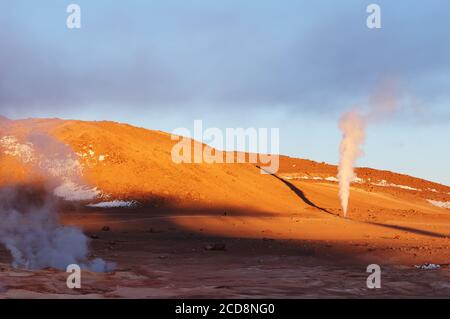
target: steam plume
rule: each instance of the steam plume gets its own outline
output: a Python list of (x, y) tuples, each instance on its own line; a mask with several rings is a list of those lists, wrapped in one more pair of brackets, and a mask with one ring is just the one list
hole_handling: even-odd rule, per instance
[(16, 157), (32, 168), (34, 174), (44, 177), (44, 182), (29, 182), (17, 185), (11, 185), (0, 189), (0, 243), (4, 245), (12, 255), (14, 267), (33, 269), (39, 269), (49, 267), (60, 269), (65, 269), (70, 264), (76, 264), (93, 271), (107, 271), (113, 266), (98, 258), (93, 260), (88, 260), (89, 246), (88, 238), (77, 227), (65, 227), (59, 223), (56, 204), (55, 189), (62, 183), (68, 179), (72, 180), (81, 179), (82, 168), (70, 148), (45, 134), (34, 134), (29, 136), (26, 144), (20, 144), (15, 137), (3, 137), (0, 141), (5, 153)]
[(97, 271), (106, 271), (106, 263), (99, 259), (92, 261), (87, 261), (88, 249), (88, 241), (86, 237), (77, 227), (64, 227), (59, 224), (56, 212), (55, 204), (46, 189), (24, 185), (4, 188), (0, 192), (0, 213), (2, 220), (0, 224), (0, 241), (10, 252), (13, 258), (13, 266), (18, 268), (37, 269), (48, 267), (64, 269), (70, 264), (78, 264), (82, 267)]
[(341, 119), (339, 126), (343, 136), (340, 146), (340, 160), (338, 168), (339, 190), (339, 195), (342, 208), (344, 212), (344, 218), (347, 215), (348, 203), (350, 192), (350, 184), (355, 177), (354, 171), (353, 169), (356, 159), (363, 154), (361, 147), (365, 137), (365, 122), (361, 115), (354, 111), (346, 113)]
[(339, 195), (345, 218), (347, 214), (350, 191), (350, 184), (356, 177), (354, 170), (355, 161), (363, 154), (362, 148), (365, 138), (365, 130), (367, 125), (373, 122), (380, 121), (388, 117), (393, 115), (396, 110), (398, 97), (395, 91), (396, 86), (393, 80), (384, 80), (378, 88), (374, 95), (369, 99), (369, 110), (364, 114), (354, 111), (346, 113), (342, 116), (339, 122), (339, 127), (342, 133), (342, 140), (340, 146), (340, 159), (338, 168), (339, 190)]

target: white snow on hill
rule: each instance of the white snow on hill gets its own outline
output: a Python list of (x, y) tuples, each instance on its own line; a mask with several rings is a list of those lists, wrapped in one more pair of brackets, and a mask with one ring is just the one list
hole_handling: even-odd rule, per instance
[(130, 201), (114, 200), (115, 201), (103, 202), (92, 204), (90, 204), (86, 205), (89, 207), (100, 208), (110, 208), (129, 207), (134, 207), (138, 205), (138, 202), (134, 201)]

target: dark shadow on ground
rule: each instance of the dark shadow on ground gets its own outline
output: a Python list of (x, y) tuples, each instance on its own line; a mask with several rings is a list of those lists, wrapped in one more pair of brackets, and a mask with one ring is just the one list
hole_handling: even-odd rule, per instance
[[(159, 211), (147, 208), (136, 209), (105, 209), (101, 211), (92, 211), (62, 212), (60, 216), (63, 224), (79, 227), (89, 236), (93, 238), (91, 244), (100, 257), (108, 259), (108, 247), (114, 242), (113, 250), (119, 249), (122, 253), (127, 254), (133, 252), (138, 256), (144, 257), (147, 253), (176, 256), (177, 258), (196, 257), (201, 259), (215, 256), (214, 253), (221, 254), (221, 252), (208, 251), (205, 247), (209, 244), (225, 244), (224, 257), (237, 264), (246, 260), (251, 257), (256, 257), (270, 256), (283, 259), (294, 257), (299, 259), (295, 262), (306, 265), (326, 264), (331, 265), (356, 265), (365, 263), (360, 257), (349, 252), (345, 245), (310, 240), (279, 238), (271, 237), (274, 232), (269, 228), (261, 232), (259, 236), (255, 234), (248, 238), (244, 232), (241, 236), (216, 234), (199, 224), (198, 228), (188, 228), (175, 222), (172, 218), (181, 216), (200, 219), (204, 216), (221, 218), (225, 222), (227, 218), (239, 217), (246, 217), (269, 218), (275, 216), (268, 213), (251, 214), (235, 211), (230, 208), (226, 209), (231, 214), (221, 215), (212, 209), (208, 212), (181, 208), (175, 210), (159, 209)], [(102, 231), (106, 225), (110, 231)], [(121, 262), (119, 257), (115, 262)]]
[(409, 232), (420, 235), (438, 238), (450, 238), (450, 234), (442, 234), (425, 230), (418, 229), (410, 227), (397, 225), (386, 224), (375, 222), (365, 222), (365, 223), (377, 226), (393, 229), (402, 231)]
[[(337, 217), (336, 215), (324, 208), (318, 206), (307, 198), (305, 194), (298, 188), (293, 184), (286, 180), (280, 177), (273, 173), (266, 171), (269, 174), (279, 180), (287, 186), (305, 203), (310, 206), (318, 209), (326, 213)], [(265, 170), (260, 167), (256, 166), (259, 169)]]

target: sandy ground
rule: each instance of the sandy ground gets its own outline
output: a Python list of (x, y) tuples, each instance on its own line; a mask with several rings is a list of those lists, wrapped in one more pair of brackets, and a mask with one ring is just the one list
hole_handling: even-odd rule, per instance
[[(83, 271), (81, 290), (71, 290), (66, 287), (66, 273), (55, 270), (28, 271), (13, 269), (8, 265), (10, 258), (4, 249), (0, 253), (0, 296), (4, 298), (28, 297), (35, 298), (212, 298), (307, 298), (330, 297), (336, 298), (411, 297), (450, 297), (449, 239), (450, 227), (449, 219), (428, 223), (418, 218), (409, 223), (398, 218), (396, 212), (383, 211), (390, 218), (385, 221), (368, 222), (340, 218), (316, 208), (312, 208), (291, 215), (287, 213), (280, 216), (235, 210), (218, 211), (195, 209), (118, 209), (64, 212), (62, 216), (63, 223), (80, 226), (91, 238), (92, 257), (99, 257), (117, 264), (115, 271), (108, 273), (94, 273)], [(378, 263), (382, 269), (382, 289), (368, 289), (366, 285), (366, 266), (372, 263)], [(438, 270), (416, 270), (414, 264), (438, 263), (443, 266)], [(102, 231), (103, 226), (110, 226), (110, 231)], [(211, 249), (215, 244), (220, 250)]]

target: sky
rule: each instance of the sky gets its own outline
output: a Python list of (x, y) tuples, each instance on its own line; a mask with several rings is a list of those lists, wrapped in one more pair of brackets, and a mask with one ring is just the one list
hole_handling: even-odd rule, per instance
[[(231, 127), (280, 128), (280, 150), (282, 154), (337, 164), (340, 137), (338, 122), (343, 113), (351, 109), (368, 110), (375, 96), (387, 90), (395, 97), (396, 112), (368, 126), (363, 158), (358, 161), (358, 165), (400, 172), (450, 185), (450, 18), (450, 2), (434, 0), (365, 1), (361, 0), (336, 1), (332, 0), (261, 0), (257, 1), (225, 0), (156, 0), (150, 1), (64, 0), (2, 0), (0, 4), (0, 115), (15, 119), (27, 117), (54, 117), (93, 120), (112, 120), (170, 132), (179, 127), (193, 128), (194, 119), (202, 119), (204, 127)], [(81, 9), (81, 29), (66, 28), (67, 5), (77, 3)], [(368, 29), (366, 7), (373, 2), (381, 7), (381, 29)]]

